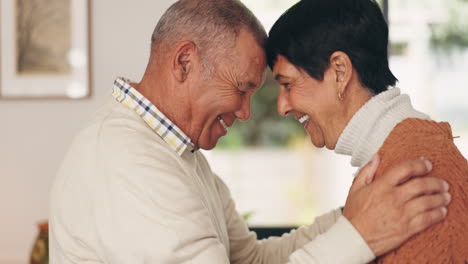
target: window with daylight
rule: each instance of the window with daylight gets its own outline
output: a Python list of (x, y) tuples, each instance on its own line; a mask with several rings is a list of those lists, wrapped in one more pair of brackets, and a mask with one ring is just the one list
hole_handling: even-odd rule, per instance
[[(311, 143), (308, 136), (298, 122), (292, 117), (284, 118), (277, 113), (276, 102), (278, 88), (269, 71), (268, 77), (263, 87), (253, 96), (251, 121), (245, 122), (237, 122), (220, 142), (215, 150), (206, 152), (214, 171), (229, 185), (239, 212), (248, 215), (248, 223), (252, 226), (294, 226), (311, 223), (316, 216), (343, 205), (356, 170), (349, 165), (350, 158), (338, 155), (327, 149), (317, 149)], [(399, 81), (398, 86), (405, 93), (409, 94), (416, 109), (430, 114), (434, 120), (451, 122), (454, 136), (460, 136), (455, 141), (462, 153), (468, 157), (468, 86), (468, 22), (464, 18), (468, 17), (468, 1), (464, 0), (380, 0), (380, 4), (389, 22), (390, 34), (390, 67)], [(280, 15), (297, 1), (293, 0), (242, 0), (257, 16), (268, 31)]]

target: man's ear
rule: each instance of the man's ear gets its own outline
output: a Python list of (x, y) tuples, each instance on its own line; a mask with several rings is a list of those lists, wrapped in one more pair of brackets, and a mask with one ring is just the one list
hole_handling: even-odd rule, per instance
[(175, 77), (179, 82), (184, 82), (188, 78), (189, 74), (193, 73), (196, 68), (199, 61), (198, 56), (198, 51), (196, 45), (191, 41), (183, 41), (178, 44), (176, 48), (172, 57), (172, 70)]
[(346, 53), (339, 51), (335, 51), (330, 57), (330, 68), (334, 74), (334, 77), (339, 94), (343, 96), (346, 92), (346, 89), (352, 77), (353, 67), (351, 60)]

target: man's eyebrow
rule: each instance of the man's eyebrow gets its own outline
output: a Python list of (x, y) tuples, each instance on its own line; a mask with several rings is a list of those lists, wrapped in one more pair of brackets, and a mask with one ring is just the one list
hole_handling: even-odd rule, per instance
[(246, 87), (248, 89), (252, 90), (256, 88), (257, 88), (257, 84), (255, 84), (255, 83), (251, 81), (246, 81), (248, 82), (242, 82), (241, 81), (240, 86)]

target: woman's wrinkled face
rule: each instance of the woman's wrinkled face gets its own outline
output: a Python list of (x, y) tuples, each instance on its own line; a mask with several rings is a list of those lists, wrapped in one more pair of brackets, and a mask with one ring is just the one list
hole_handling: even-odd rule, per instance
[(337, 135), (338, 121), (338, 113), (339, 101), (337, 97), (336, 81), (336, 77), (331, 70), (326, 69), (323, 80), (318, 80), (312, 77), (303, 70), (295, 66), (284, 56), (279, 54), (273, 68), (273, 72), (276, 79), (280, 85), (280, 93), (277, 101), (278, 111), (280, 114), (286, 116), (292, 113), (298, 121), (301, 122), (308, 133), (313, 144), (317, 147), (321, 148), (325, 146), (329, 149), (334, 149), (339, 135)]

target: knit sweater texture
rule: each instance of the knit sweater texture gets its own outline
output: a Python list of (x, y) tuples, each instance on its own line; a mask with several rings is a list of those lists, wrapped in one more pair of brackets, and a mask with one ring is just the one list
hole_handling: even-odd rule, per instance
[(370, 262), (375, 256), (358, 232), (342, 214), (340, 208), (315, 219), (313, 224), (302, 227), (280, 237), (258, 240), (254, 232), (250, 232), (242, 216), (238, 213), (227, 186), (212, 170), (201, 152), (185, 150), (181, 156), (146, 124), (138, 113), (113, 99), (99, 109), (80, 132), (71, 145), (52, 186), (50, 208), (50, 264), (90, 263), (97, 264), (111, 263), (206, 264), (284, 264), (341, 263), (360, 264)]
[(399, 88), (395, 88), (376, 95), (360, 108), (350, 121), (340, 136), (334, 152), (351, 156), (351, 165), (362, 168), (378, 151), (381, 161), (375, 179), (381, 177), (383, 172), (402, 161), (418, 159), (423, 156), (433, 163), (433, 169), (429, 175), (441, 178), (449, 182), (452, 200), (448, 208), (448, 214), (445, 220), (412, 237), (398, 249), (390, 252), (374, 261), (378, 263), (451, 263), (461, 264), (468, 263), (468, 163), (454, 144), (451, 129), (448, 123), (438, 123), (430, 120), (428, 116), (414, 109), (408, 95), (401, 94)]
[(439, 177), (449, 182), (452, 201), (449, 205), (447, 218), (442, 222), (431, 227), (425, 231), (414, 236), (399, 248), (378, 259), (376, 263), (434, 263), (443, 264), (448, 263), (463, 264), (468, 263), (468, 163), (454, 144), (450, 124), (443, 122), (439, 123), (431, 121), (416, 119), (406, 119), (395, 127), (378, 152), (381, 158), (381, 163), (375, 178), (380, 177), (384, 171), (404, 160), (416, 159), (423, 156), (432, 162), (433, 168), (429, 176)]

